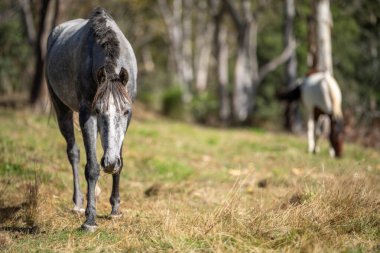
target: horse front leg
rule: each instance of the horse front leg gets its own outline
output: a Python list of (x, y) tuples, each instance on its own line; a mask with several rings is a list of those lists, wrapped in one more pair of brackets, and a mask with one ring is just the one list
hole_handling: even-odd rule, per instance
[(86, 151), (87, 162), (85, 168), (85, 175), (87, 183), (87, 205), (85, 213), (86, 217), (86, 220), (82, 226), (82, 229), (92, 232), (96, 230), (97, 226), (95, 221), (96, 217), (96, 204), (95, 191), (96, 185), (100, 172), (99, 166), (97, 161), (96, 150), (97, 126), (97, 120), (96, 116), (93, 116), (88, 108), (84, 107), (85, 108), (81, 108), (79, 118), (85, 147)]
[(110, 216), (112, 218), (117, 218), (121, 216), (121, 212), (119, 211), (120, 203), (119, 187), (120, 177), (120, 172), (122, 171), (120, 171), (116, 174), (112, 175), (113, 178), (112, 191), (110, 198), (110, 203), (112, 207), (112, 210)]
[(120, 180), (120, 176), (123, 166), (122, 149), (120, 152), (121, 164), (121, 166), (119, 171), (117, 174), (113, 174), (112, 177), (113, 177), (112, 192), (109, 200), (112, 207), (111, 213), (110, 216), (112, 218), (116, 218), (121, 217), (122, 213), (119, 211), (120, 203), (119, 186)]

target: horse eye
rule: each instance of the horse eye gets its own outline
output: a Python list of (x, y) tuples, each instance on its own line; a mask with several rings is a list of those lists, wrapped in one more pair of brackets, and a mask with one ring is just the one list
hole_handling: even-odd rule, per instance
[(126, 110), (124, 113), (125, 116), (129, 115), (130, 111), (131, 110)]

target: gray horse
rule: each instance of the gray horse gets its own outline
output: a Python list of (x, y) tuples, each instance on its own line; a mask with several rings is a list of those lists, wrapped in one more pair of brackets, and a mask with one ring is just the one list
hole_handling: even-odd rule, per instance
[(73, 111), (79, 112), (79, 119), (85, 147), (87, 160), (85, 168), (85, 175), (87, 183), (87, 206), (85, 212), (86, 220), (82, 228), (89, 231), (94, 231), (97, 226), (95, 221), (96, 213), (95, 187), (100, 173), (96, 152), (97, 133), (99, 132), (104, 153), (100, 163), (105, 172), (113, 175), (112, 193), (110, 199), (112, 207), (111, 216), (120, 216), (119, 207), (120, 203), (119, 190), (120, 173), (123, 165), (122, 152), (122, 144), (132, 116), (132, 104), (136, 96), (136, 86), (137, 68), (136, 59), (132, 47), (110, 15), (103, 8), (96, 8), (91, 14), (89, 19), (77, 19), (66, 22), (54, 28), (49, 37), (47, 46), (46, 69), (46, 77), (51, 98), (57, 117), (60, 130), (67, 143), (67, 155), (72, 167), (74, 183), (74, 191), (73, 198), (75, 211), (83, 211), (83, 194), (81, 193), (78, 174), (79, 150), (75, 141), (73, 123)]

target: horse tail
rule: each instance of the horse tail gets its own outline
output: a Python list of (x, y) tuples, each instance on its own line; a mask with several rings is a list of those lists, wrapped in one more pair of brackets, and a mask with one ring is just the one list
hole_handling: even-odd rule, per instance
[(276, 98), (279, 100), (291, 102), (300, 100), (301, 96), (301, 85), (297, 85), (297, 86), (290, 90), (284, 92), (280, 92), (276, 94)]
[(331, 75), (327, 76), (327, 80), (328, 86), (327, 84), (329, 96), (331, 100), (332, 106), (332, 116), (337, 120), (343, 120), (343, 115), (341, 105), (341, 99), (342, 101), (341, 95), (341, 91), (336, 81)]

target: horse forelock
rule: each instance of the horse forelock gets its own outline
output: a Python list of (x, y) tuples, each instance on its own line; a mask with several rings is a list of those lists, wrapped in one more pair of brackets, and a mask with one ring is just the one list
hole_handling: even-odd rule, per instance
[(94, 38), (96, 43), (103, 49), (105, 57), (105, 66), (106, 72), (112, 74), (116, 65), (117, 60), (120, 55), (120, 45), (119, 41), (115, 32), (111, 26), (107, 26), (107, 20), (113, 20), (113, 18), (107, 13), (105, 9), (98, 7), (92, 11), (89, 18), (89, 22), (92, 29)]
[(132, 101), (130, 96), (127, 90), (123, 84), (122, 83), (119, 77), (115, 74), (115, 76), (110, 79), (110, 80), (99, 86), (94, 97), (92, 104), (92, 109), (94, 109), (97, 103), (102, 103), (102, 111), (108, 110), (108, 107), (110, 102), (110, 98), (112, 95), (116, 108), (116, 110), (119, 111), (121, 110), (123, 104), (127, 103), (132, 104)]

